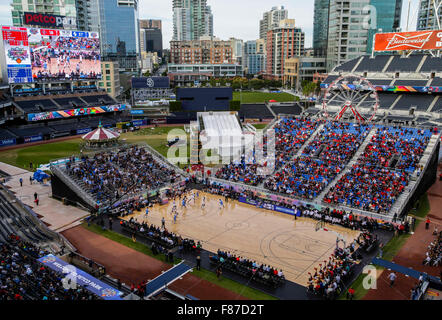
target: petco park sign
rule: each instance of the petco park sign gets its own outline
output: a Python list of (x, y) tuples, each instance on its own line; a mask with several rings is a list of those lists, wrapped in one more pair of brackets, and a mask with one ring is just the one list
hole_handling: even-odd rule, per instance
[(28, 25), (60, 28), (67, 27), (76, 27), (76, 19), (72, 17), (68, 17), (55, 15), (36, 13), (29, 12), (25, 12), (23, 18), (24, 24)]
[(397, 33), (379, 33), (375, 35), (375, 51), (385, 51), (408, 50), (438, 50), (442, 49), (442, 30), (430, 30), (428, 31), (405, 32)]

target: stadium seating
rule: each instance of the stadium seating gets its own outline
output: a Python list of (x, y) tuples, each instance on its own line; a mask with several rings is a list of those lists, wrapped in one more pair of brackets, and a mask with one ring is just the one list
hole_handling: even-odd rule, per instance
[(266, 105), (262, 104), (242, 104), (239, 113), (240, 118), (251, 119), (273, 119), (274, 117), (273, 115), (267, 107)]
[(356, 69), (355, 72), (377, 72), (382, 71), (388, 61), (389, 61), (390, 57), (389, 55), (378, 55), (373, 58), (370, 57), (372, 56), (364, 56), (362, 60)]
[(356, 58), (342, 64), (336, 67), (335, 67), (334, 71), (339, 72), (351, 72), (354, 68), (360, 59), (361, 58)]
[(428, 80), (408, 80), (410, 79), (405, 80), (401, 80), (397, 79), (393, 84), (393, 86), (420, 86), (425, 87), (428, 82)]
[(17, 138), (17, 135), (14, 134), (8, 130), (3, 128), (0, 128), (0, 140), (11, 139)]
[(410, 110), (410, 108), (414, 107), (417, 111), (421, 111), (425, 112), (429, 107), (433, 101), (435, 97), (436, 96), (425, 94), (402, 94), (402, 97), (394, 107), (393, 110)]
[(348, 206), (379, 213), (388, 213), (398, 197), (403, 192), (409, 181), (409, 175), (415, 171), (432, 134), (431, 130), (425, 130), (413, 128), (406, 128), (384, 127), (378, 126), (377, 131), (356, 164), (336, 184), (322, 200), (326, 203), (343, 204)]
[[(393, 60), (392, 60), (387, 69), (386, 72), (416, 72), (418, 67), (422, 60), (424, 56), (425, 55), (419, 54), (415, 54), (417, 55), (412, 55), (408, 57), (394, 56)], [(381, 71), (383, 70), (378, 70)]]
[(50, 99), (38, 99), (38, 100), (16, 101), (14, 102), (26, 113), (37, 113), (42, 112), (55, 111), (59, 109)]
[(442, 78), (438, 77), (436, 77), (434, 78), (433, 79), (431, 83), (430, 86), (442, 86)]
[(442, 57), (437, 57), (427, 56), (427, 58), (422, 67), (420, 71), (423, 72), (440, 72), (442, 64)]
[(51, 127), (43, 126), (38, 126), (30, 125), (32, 126), (13, 127), (9, 127), (8, 130), (12, 132), (14, 134), (20, 137), (24, 137), (38, 135), (49, 135), (55, 131), (50, 128)]
[(398, 95), (397, 94), (389, 93), (378, 93), (379, 98), (380, 108), (385, 109), (389, 109), (396, 100), (398, 97)]
[(269, 106), (272, 111), (277, 115), (282, 114), (296, 115), (296, 116), (301, 114), (302, 112), (302, 107), (297, 104), (292, 104), (294, 105), (289, 105), (285, 106), (281, 105), (280, 106), (272, 105)]
[(104, 152), (96, 154), (92, 157), (83, 157), (80, 161), (72, 162), (72, 160), (66, 164), (66, 173), (69, 174), (78, 186), (93, 196), (93, 198), (101, 202), (112, 201), (123, 194), (133, 193), (148, 188), (153, 190), (158, 189), (167, 183), (173, 182), (179, 175), (173, 170), (158, 162), (142, 147), (134, 146), (128, 149), (122, 150), (115, 152)]
[(105, 105), (110, 104), (114, 104), (117, 102), (110, 97), (111, 96), (105, 95), (92, 95), (90, 96), (82, 96), (81, 99), (88, 103), (90, 106)]
[(63, 109), (69, 109), (81, 107), (86, 107), (85, 103), (78, 98), (74, 97), (71, 97), (67, 98), (54, 98), (53, 100)]
[(281, 171), (277, 172), (264, 183), (264, 187), (268, 189), (279, 193), (290, 194), (302, 198), (313, 199), (317, 197), (321, 192), (344, 168), (356, 152), (368, 133), (371, 127), (363, 125), (361, 126), (350, 123), (327, 122), (324, 127), (305, 148), (301, 157), (293, 159), (286, 164)]

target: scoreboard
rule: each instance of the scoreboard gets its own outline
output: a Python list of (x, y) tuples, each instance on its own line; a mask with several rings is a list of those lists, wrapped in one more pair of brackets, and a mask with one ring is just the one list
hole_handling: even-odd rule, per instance
[(28, 39), (27, 28), (13, 28), (4, 26), (2, 29), (3, 44), (5, 52), (6, 58), (7, 76), (10, 83), (23, 83), (32, 82), (32, 70)]

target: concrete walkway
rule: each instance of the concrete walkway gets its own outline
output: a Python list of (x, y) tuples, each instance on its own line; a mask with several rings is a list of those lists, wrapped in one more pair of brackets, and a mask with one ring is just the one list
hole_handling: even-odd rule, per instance
[[(5, 184), (16, 196), (19, 199), (25, 204), (29, 206), (39, 215), (41, 220), (48, 225), (51, 230), (59, 232), (66, 229), (77, 225), (81, 219), (89, 215), (88, 212), (75, 207), (63, 205), (60, 201), (51, 198), (52, 192), (50, 182), (46, 184), (41, 184), (35, 181), (31, 186), (29, 178), (34, 174), (32, 172), (0, 162), (0, 170), (11, 176), (10, 180)], [(34, 202), (34, 195), (35, 191), (38, 195), (39, 201), (38, 207)], [(19, 180), (21, 177), (23, 180), (23, 185), (21, 188)]]

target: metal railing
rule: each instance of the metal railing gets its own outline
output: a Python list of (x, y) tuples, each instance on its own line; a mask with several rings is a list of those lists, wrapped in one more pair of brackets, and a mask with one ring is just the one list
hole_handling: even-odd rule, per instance
[(87, 203), (93, 207), (94, 207), (98, 204), (96, 200), (93, 199), (91, 195), (81, 188), (77, 183), (72, 180), (68, 173), (64, 172), (60, 167), (51, 163), (50, 168), (51, 172), (52, 172), (71, 188), (75, 192), (84, 199)]

